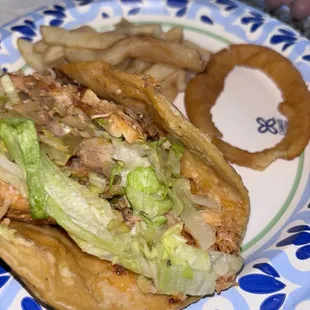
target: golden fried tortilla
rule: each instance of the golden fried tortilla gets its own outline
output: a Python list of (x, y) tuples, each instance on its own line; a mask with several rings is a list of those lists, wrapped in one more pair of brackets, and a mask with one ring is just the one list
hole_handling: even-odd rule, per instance
[[(170, 296), (144, 294), (140, 292), (136, 282), (137, 276), (121, 268), (116, 271), (112, 264), (86, 254), (76, 247), (65, 234), (56, 228), (38, 227), (23, 223), (12, 222), (9, 227), (19, 232), (8, 237), (6, 227), (0, 225), (0, 255), (22, 279), (33, 293), (41, 300), (58, 309), (179, 309), (198, 299), (188, 297), (183, 303)], [(68, 64), (59, 68), (71, 78), (96, 91), (101, 87), (101, 97), (108, 99), (122, 98), (127, 100), (118, 99), (118, 103), (130, 107), (130, 103), (138, 99), (140, 108), (155, 120), (157, 126), (161, 127), (165, 132), (178, 138), (185, 146), (186, 150), (181, 162), (182, 175), (191, 181), (193, 193), (209, 195), (221, 205), (221, 211), (207, 214), (205, 218), (215, 232), (216, 241), (212, 248), (225, 253), (240, 255), (240, 249), (249, 216), (249, 197), (240, 177), (225, 160), (220, 152), (211, 142), (209, 137), (190, 123), (171, 103), (158, 92), (152, 79), (117, 71), (107, 64), (102, 62)], [(90, 118), (94, 112), (100, 112), (91, 105), (92, 103), (79, 100), (72, 100), (76, 106), (83, 110)], [(219, 292), (235, 284), (235, 275), (228, 278), (222, 277), (217, 280), (216, 290)]]
[[(154, 85), (154, 80), (150, 77), (129, 74), (115, 69), (105, 62), (83, 62), (63, 65), (59, 69), (72, 79), (91, 89), (100, 96), (116, 99), (118, 103), (131, 108), (128, 100), (138, 100), (144, 104), (141, 111), (146, 111), (155, 121), (157, 125), (163, 128), (170, 134), (178, 138), (186, 147), (189, 151), (182, 161), (182, 174), (187, 178), (193, 180), (200, 189), (201, 194), (211, 191), (216, 187), (215, 192), (222, 191), (218, 198), (223, 206), (221, 216), (221, 226), (214, 228), (217, 232), (217, 249), (230, 253), (240, 254), (239, 250), (246, 228), (249, 216), (249, 201), (248, 192), (242, 182), (241, 178), (236, 172), (225, 160), (221, 152), (213, 145), (209, 136), (198, 129), (187, 120), (178, 109), (159, 93)], [(90, 110), (86, 104), (82, 107), (86, 113)], [(141, 104), (133, 107), (140, 110)]]
[(169, 310), (178, 309), (195, 300), (194, 298), (187, 299), (185, 303), (170, 296), (147, 294), (141, 293), (137, 285), (137, 275), (118, 266), (113, 266), (110, 262), (99, 259), (83, 252), (68, 238), (67, 234), (59, 229), (46, 226), (39, 226), (18, 222), (12, 222), (8, 227), (0, 223), (0, 256), (15, 272), (37, 298), (56, 309), (67, 310), (77, 309), (86, 310), (136, 309), (155, 310), (165, 309)]

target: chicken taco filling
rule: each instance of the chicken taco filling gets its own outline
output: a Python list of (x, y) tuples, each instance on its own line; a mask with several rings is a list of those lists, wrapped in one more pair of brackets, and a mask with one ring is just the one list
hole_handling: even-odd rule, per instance
[[(0, 197), (2, 204), (0, 216), (8, 219), (32, 222), (36, 224), (47, 223), (61, 226), (84, 252), (119, 265), (138, 274), (138, 286), (142, 292), (156, 294), (201, 296), (225, 289), (232, 284), (236, 273), (241, 269), (243, 262), (239, 252), (241, 236), (233, 237), (226, 214), (242, 203), (235, 191), (185, 147), (181, 140), (158, 126), (147, 116), (108, 101), (99, 99), (95, 93), (88, 89), (35, 74), (28, 76), (11, 74), (1, 77), (0, 162)], [(4, 225), (0, 225), (1, 235), (9, 237), (11, 230)]]

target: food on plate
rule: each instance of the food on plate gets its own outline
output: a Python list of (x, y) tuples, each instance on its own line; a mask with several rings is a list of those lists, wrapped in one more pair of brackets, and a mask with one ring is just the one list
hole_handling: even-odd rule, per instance
[(103, 60), (114, 66), (118, 65), (128, 58), (136, 58), (155, 63), (159, 62), (179, 67), (184, 69), (188, 69), (195, 72), (202, 72), (205, 67), (205, 62), (201, 58), (200, 53), (196, 50), (188, 48), (178, 43), (170, 42), (165, 42), (156, 38), (143, 36), (145, 37), (128, 37), (116, 43), (108, 49), (104, 50), (100, 50), (85, 48), (81, 50), (78, 48), (68, 48), (66, 56), (69, 62), (74, 62), (98, 60)]
[[(203, 296), (224, 290), (235, 284), (235, 278), (242, 266), (240, 248), (249, 217), (249, 202), (248, 193), (239, 176), (225, 160), (220, 152), (211, 142), (208, 136), (195, 127), (157, 90), (151, 77), (128, 74), (117, 70), (102, 62), (81, 63), (61, 65), (59, 69), (77, 82), (85, 71), (88, 83), (95, 83), (105, 78), (101, 85), (100, 99), (92, 90), (77, 85), (60, 75), (54, 78), (37, 74), (24, 76), (19, 73), (4, 75), (0, 81), (3, 100), (0, 123), (0, 166), (3, 172), (0, 185), (11, 190), (0, 190), (3, 212), (0, 227), (0, 257), (7, 262), (35, 296), (47, 304), (58, 309), (130, 309), (179, 309)], [(126, 104), (137, 99), (144, 108), (144, 115)], [(34, 223), (15, 222), (14, 211), (24, 214), (27, 222), (33, 217)], [(109, 100), (116, 94), (123, 98), (117, 105)], [(50, 221), (53, 225), (43, 226), (41, 221)]]
[(175, 99), (178, 93), (184, 91), (185, 85), (193, 74), (203, 71), (210, 57), (210, 52), (183, 38), (183, 28), (175, 27), (163, 33), (160, 25), (144, 24), (136, 25), (122, 18), (113, 31), (99, 32), (88, 26), (84, 26), (70, 31), (62, 28), (47, 26), (41, 26), (42, 40), (32, 43), (19, 38), (18, 47), (26, 62), (37, 72), (44, 73), (50, 68), (56, 67), (61, 64), (88, 61), (105, 61), (123, 71), (135, 74), (151, 74), (161, 86), (162, 93), (171, 101)]
[[(300, 73), (287, 58), (268, 48), (260, 46), (236, 44), (229, 47), (211, 56), (211, 58), (204, 73), (197, 76), (190, 81), (186, 89), (185, 102), (188, 116), (192, 123), (205, 132), (211, 137), (212, 141), (221, 151), (226, 159), (233, 163), (259, 170), (263, 170), (274, 161), (279, 158), (291, 160), (300, 155), (309, 142), (310, 134), (310, 94)], [(211, 110), (221, 92), (223, 91), (225, 79), (229, 73), (235, 66), (243, 66), (258, 69), (264, 72), (273, 80), (282, 92), (283, 100), (279, 105), (279, 110), (288, 120), (288, 128), (285, 137), (277, 144), (273, 147), (257, 152), (252, 153), (233, 146), (221, 139), (222, 135), (215, 125), (212, 121)]]
[(57, 27), (45, 26), (41, 26), (40, 30), (42, 35), (43, 40), (46, 44), (54, 46), (58, 46), (80, 48), (84, 48), (87, 46), (88, 48), (97, 50), (109, 48), (112, 45), (125, 37), (125, 35), (120, 33), (116, 33), (106, 32), (102, 33), (94, 32), (81, 32), (83, 33), (69, 31), (63, 28)]
[[(33, 44), (27, 40), (19, 39), (18, 38), (17, 43), (18, 49), (28, 65), (38, 72), (45, 72), (49, 66), (53, 66), (60, 63), (64, 61), (65, 51), (64, 47), (60, 46), (56, 46), (48, 45), (45, 41), (40, 40)], [(81, 32), (90, 33), (95, 32), (95, 30), (88, 26), (82, 26), (71, 31), (73, 33), (83, 33)], [(45, 33), (49, 33), (48, 29)]]
[[(32, 290), (34, 296), (57, 309), (87, 309), (91, 310), (110, 309), (162, 309), (173, 310), (182, 308), (198, 299), (194, 297), (189, 297), (184, 301), (168, 296), (156, 294), (148, 294), (141, 292), (137, 284), (149, 285), (135, 274), (118, 265), (113, 265), (106, 260), (102, 260), (81, 251), (75, 243), (62, 231), (54, 227), (32, 225), (20, 222), (11, 222), (9, 231), (4, 225), (0, 225), (0, 256), (9, 262), (13, 258), (16, 262), (15, 269), (23, 283)], [(6, 233), (8, 237), (3, 237)]]

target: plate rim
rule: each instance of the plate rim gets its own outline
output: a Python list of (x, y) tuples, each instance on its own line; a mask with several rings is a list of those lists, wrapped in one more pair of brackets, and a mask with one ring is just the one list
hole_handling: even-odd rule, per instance
[[(78, 1), (63, 1), (47, 6), (43, 6), (35, 10), (29, 12), (23, 15), (12, 20), (5, 24), (0, 26), (0, 31), (6, 27), (11, 27), (9, 26), (14, 25), (21, 20), (28, 18), (31, 14), (40, 12), (43, 10), (48, 9), (57, 5), (61, 5), (66, 9), (64, 10), (69, 10), (76, 6)], [(275, 21), (280, 25), (285, 25), (285, 29), (291, 29), (294, 33), (298, 35), (298, 39), (299, 38), (306, 41), (310, 44), (310, 40), (306, 38), (301, 34), (290, 26), (291, 25), (286, 25), (277, 19), (269, 16), (268, 14), (262, 12), (255, 8), (253, 8), (246, 4), (240, 2), (235, 0), (231, 2), (236, 2), (240, 6), (252, 11), (260, 13), (264, 16), (268, 16), (268, 18)], [(301, 173), (299, 180), (299, 185), (296, 187), (295, 192), (288, 205), (290, 205), (296, 194), (296, 192), (299, 187), (301, 179), (301, 175), (303, 174), (303, 169), (301, 169)], [(305, 155), (309, 155), (310, 151), (309, 147), (307, 147), (299, 159), (303, 156), (303, 164), (305, 164), (304, 159)], [(105, 1), (103, 0), (97, 1), (91, 1), (90, 4), (91, 6), (95, 3), (100, 3)], [(201, 0), (190, 0), (195, 3), (199, 3), (204, 2)], [(158, 4), (159, 2), (155, 0), (148, 0), (148, 2), (154, 2)], [(116, 0), (108, 0), (107, 3), (112, 2), (118, 1)], [(305, 187), (306, 187), (309, 181), (310, 180), (306, 180)], [(1, 41), (5, 40), (6, 37), (2, 38), (1, 37)], [(286, 200), (290, 198), (289, 194)], [(310, 79), (306, 82), (310, 83)], [(298, 175), (298, 167), (296, 173)], [(305, 189), (302, 189), (302, 192), (304, 192)], [(301, 193), (300, 200), (303, 193)], [(0, 296), (1, 298), (2, 293), (1, 291)], [(9, 33), (8, 36), (12, 36)], [(296, 174), (294, 184), (296, 180)], [(285, 225), (283, 223), (283, 228)], [(247, 247), (246, 251), (249, 249)], [(289, 218), (286, 220), (289, 221)], [(200, 5), (204, 6), (203, 4)], [(310, 179), (310, 173), (309, 176)], [(259, 249), (256, 250), (259, 251)]]

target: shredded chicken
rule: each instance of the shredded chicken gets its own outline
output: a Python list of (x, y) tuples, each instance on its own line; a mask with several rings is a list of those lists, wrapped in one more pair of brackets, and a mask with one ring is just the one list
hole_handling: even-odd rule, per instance
[(71, 174), (74, 177), (78, 177), (78, 178), (82, 177), (86, 177), (89, 175), (90, 171), (91, 170), (84, 165), (83, 165), (78, 158), (74, 157), (72, 157), (67, 164), (68, 167), (70, 168)]
[(113, 151), (114, 147), (110, 142), (105, 139), (101, 138), (92, 138), (90, 139), (85, 139), (80, 145), (77, 154), (81, 161), (83, 165), (92, 170), (97, 168), (102, 169), (104, 175), (109, 178), (111, 173), (111, 170), (113, 165), (113, 161), (111, 155)]
[(6, 200), (9, 201), (11, 206), (20, 211), (28, 211), (29, 209), (29, 204), (27, 199), (22, 196), (20, 192), (9, 184), (0, 180), (0, 205), (3, 205)]
[(217, 211), (211, 210), (203, 210), (205, 211), (201, 211), (201, 215), (202, 215), (206, 223), (208, 223), (211, 227), (220, 226), (222, 225), (221, 213)]
[(14, 74), (10, 74), (11, 79), (23, 102), (12, 107), (17, 113), (30, 118), (38, 125), (44, 126), (57, 136), (62, 136), (70, 132), (75, 134), (79, 133), (81, 136), (90, 138), (94, 135), (89, 129), (94, 118), (103, 118), (105, 121), (104, 129), (111, 135), (115, 137), (123, 137), (130, 143), (148, 138), (153, 139), (158, 136), (158, 130), (151, 120), (146, 117), (115, 104), (98, 98), (91, 90), (84, 90), (84, 88), (70, 84), (62, 85), (57, 81), (49, 77), (45, 77), (35, 74), (31, 76), (25, 76)]
[(0, 205), (0, 219), (2, 219), (7, 212), (11, 203), (11, 201), (9, 199), (5, 198), (3, 203), (1, 207)]
[(55, 221), (51, 219), (37, 221), (32, 218), (29, 211), (29, 205), (28, 200), (21, 195), (20, 192), (9, 184), (0, 180), (0, 219), (4, 217), (6, 218), (13, 219), (21, 221), (30, 222), (40, 224), (55, 223)]
[(127, 111), (127, 114), (124, 108), (121, 108), (112, 103), (105, 100), (101, 100), (97, 97), (95, 93), (88, 89), (84, 94), (82, 98), (82, 102), (88, 104), (83, 106), (87, 114), (91, 116), (93, 119), (98, 118), (102, 118), (106, 120), (104, 127), (110, 135), (118, 138), (124, 136), (125, 139), (130, 143), (136, 142), (138, 140), (145, 140), (146, 136), (143, 129), (139, 123), (138, 119), (134, 113)]

